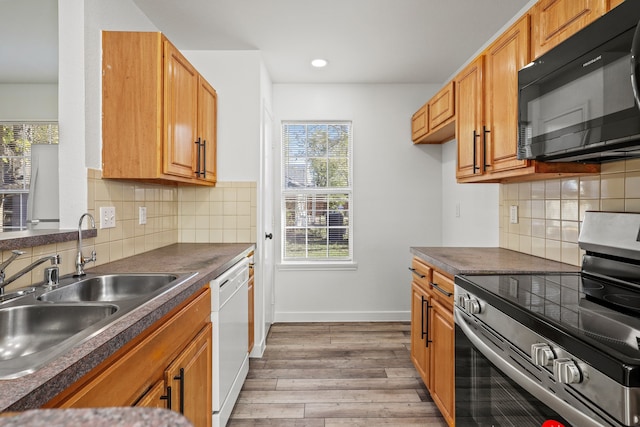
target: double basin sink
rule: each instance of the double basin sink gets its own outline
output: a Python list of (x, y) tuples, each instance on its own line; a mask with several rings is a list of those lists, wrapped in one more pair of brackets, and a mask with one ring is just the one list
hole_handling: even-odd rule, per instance
[(0, 379), (16, 378), (33, 372), (58, 356), (100, 332), (129, 312), (191, 278), (196, 274), (108, 274), (104, 275), (89, 274), (79, 278), (69, 277), (61, 278), (59, 285), (52, 289), (41, 286), (37, 286), (20, 291), (17, 297), (0, 304)]

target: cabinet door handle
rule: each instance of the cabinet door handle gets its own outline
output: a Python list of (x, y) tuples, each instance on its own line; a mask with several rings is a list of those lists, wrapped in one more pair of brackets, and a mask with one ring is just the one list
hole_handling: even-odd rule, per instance
[(414, 269), (415, 268), (409, 267), (407, 268), (415, 275), (422, 279), (423, 279), (427, 276), (421, 274)]
[(425, 322), (425, 347), (428, 348), (430, 343), (433, 341), (429, 339), (429, 310), (431, 307), (427, 299), (423, 297), (423, 305), (426, 301), (426, 305), (423, 312), (426, 321)]
[(184, 374), (184, 368), (180, 368), (180, 374), (176, 376), (174, 376), (174, 380), (179, 380), (180, 382), (180, 395), (179, 412), (184, 415), (184, 379), (185, 381)]
[(423, 296), (421, 296), (421, 304), (422, 302), (421, 309), (421, 339), (424, 339), (427, 334), (425, 326), (425, 311), (424, 306), (426, 302), (428, 303), (426, 298)]
[(485, 169), (490, 165), (486, 163), (487, 143), (487, 134), (492, 132), (485, 127), (487, 126), (483, 126), (483, 172), (487, 170)]
[(448, 297), (451, 297), (453, 294), (445, 290), (436, 284), (434, 283), (430, 283), (431, 286), (433, 286), (433, 288), (437, 290), (441, 293)]
[(206, 180), (206, 140), (203, 140), (202, 147), (202, 171), (201, 173), (204, 179), (205, 178)]
[(202, 176), (201, 175), (200, 167), (201, 165), (201, 141), (199, 137), (198, 140), (194, 142), (197, 146), (197, 169), (194, 174), (198, 177)]
[(166, 400), (167, 402), (167, 409), (171, 410), (172, 408), (172, 390), (171, 386), (168, 386), (167, 389), (167, 393), (166, 395), (160, 396), (160, 400)]
[(477, 165), (477, 159), (476, 161), (477, 153), (477, 145), (476, 141), (480, 136), (476, 131), (475, 129), (473, 132), (473, 174), (474, 174), (480, 169)]

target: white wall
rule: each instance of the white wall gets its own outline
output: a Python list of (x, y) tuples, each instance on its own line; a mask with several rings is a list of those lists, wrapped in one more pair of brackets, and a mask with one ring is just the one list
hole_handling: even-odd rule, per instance
[(77, 227), (78, 218), (86, 210), (87, 202), (87, 187), (85, 159), (85, 95), (84, 91), (85, 83), (84, 75), (85, 71), (84, 17), (85, 5), (84, 0), (59, 0), (58, 8), (59, 30), (59, 94), (58, 98), (59, 144), (60, 228), (72, 229)]
[(55, 82), (51, 84), (0, 84), (0, 120), (3, 121), (58, 121), (58, 86)]
[[(486, 247), (499, 245), (499, 184), (457, 184), (455, 179), (457, 155), (457, 141), (453, 140), (442, 146), (442, 220), (443, 246), (467, 246)], [(460, 216), (456, 217), (456, 205), (459, 205)]]
[(101, 30), (157, 31), (156, 28), (131, 0), (59, 0), (58, 8), (59, 30), (59, 98), (58, 102), (60, 135), (60, 170), (61, 202), (60, 206), (61, 228), (75, 228), (79, 217), (87, 208), (87, 188), (86, 167), (101, 169)]
[[(370, 320), (409, 319), (410, 297), (408, 266), (410, 261), (409, 246), (441, 245), (441, 211), (439, 207), (442, 197), (441, 147), (437, 145), (414, 146), (411, 142), (410, 117), (440, 86), (434, 85), (319, 85), (275, 84), (274, 91), (275, 132), (279, 153), (280, 139), (279, 132), (281, 120), (352, 120), (354, 140), (354, 202), (353, 206), (354, 252), (357, 269), (352, 271), (322, 271), (276, 270), (276, 321), (351, 320)], [(277, 157), (275, 169), (278, 176), (281, 160)], [(278, 223), (276, 236), (281, 235)]]

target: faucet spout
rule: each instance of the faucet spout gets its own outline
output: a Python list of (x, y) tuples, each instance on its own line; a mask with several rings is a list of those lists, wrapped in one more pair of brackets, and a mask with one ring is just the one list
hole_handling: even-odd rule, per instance
[(82, 224), (85, 217), (89, 218), (91, 228), (94, 229), (96, 228), (95, 221), (94, 217), (89, 213), (84, 213), (80, 218), (78, 226), (78, 237), (77, 252), (75, 266), (76, 271), (75, 272), (74, 277), (77, 277), (86, 275), (84, 268), (85, 264), (89, 262), (96, 262), (96, 254), (95, 250), (91, 252), (91, 258), (85, 258), (82, 252)]
[(16, 258), (25, 253), (25, 252), (17, 250), (13, 250), (11, 256), (7, 260), (0, 264), (0, 295), (4, 295), (4, 287), (8, 284), (5, 280), (5, 270)]

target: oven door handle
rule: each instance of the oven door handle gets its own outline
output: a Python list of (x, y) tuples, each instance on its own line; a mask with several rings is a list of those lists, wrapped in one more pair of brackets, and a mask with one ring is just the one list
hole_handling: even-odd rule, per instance
[(587, 414), (583, 413), (545, 389), (525, 373), (526, 371), (511, 364), (503, 358), (484, 342), (473, 330), (466, 319), (467, 315), (459, 308), (455, 305), (454, 310), (455, 324), (459, 327), (475, 348), (479, 351), (501, 371), (528, 392), (558, 413), (573, 424), (582, 426), (597, 427), (603, 426)]
[(640, 86), (639, 88), (640, 80), (640, 22), (634, 34), (630, 55), (631, 59), (631, 78), (632, 88), (637, 107), (640, 108)]

